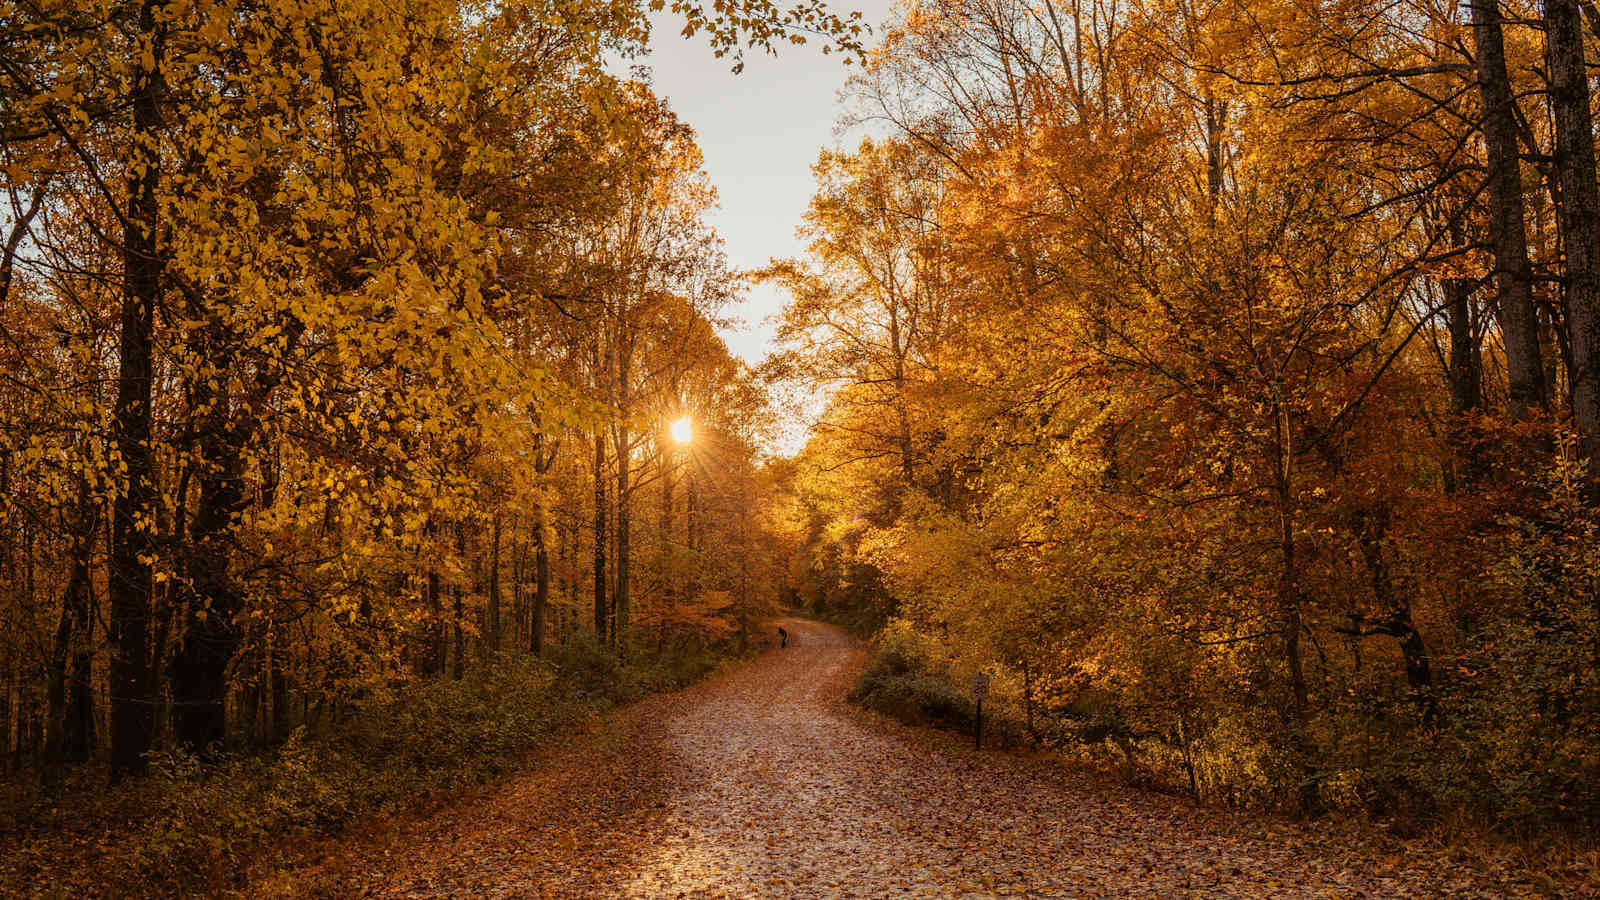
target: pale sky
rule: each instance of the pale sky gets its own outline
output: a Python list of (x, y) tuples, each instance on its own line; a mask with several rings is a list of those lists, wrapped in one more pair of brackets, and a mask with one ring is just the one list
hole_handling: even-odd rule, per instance
[[(721, 204), (710, 220), (725, 241), (730, 266), (739, 270), (763, 267), (770, 258), (801, 256), (805, 247), (795, 236), (814, 189), (810, 168), (822, 148), (835, 146), (834, 127), (842, 112), (836, 95), (855, 67), (844, 65), (841, 55), (823, 55), (819, 43), (780, 47), (775, 57), (749, 50), (743, 72), (734, 76), (729, 59), (715, 59), (703, 36), (681, 38), (681, 24), (668, 15), (655, 16), (650, 56), (638, 61), (652, 68), (655, 93), (666, 98), (678, 116), (696, 130), (708, 174), (718, 189)], [(722, 332), (732, 352), (753, 364), (768, 352), (774, 329), (764, 321), (779, 310), (787, 297), (772, 286), (754, 286), (733, 314), (744, 321), (743, 327)], [(842, 17), (857, 9), (876, 32), (889, 14), (893, 0), (838, 0), (830, 5)]]

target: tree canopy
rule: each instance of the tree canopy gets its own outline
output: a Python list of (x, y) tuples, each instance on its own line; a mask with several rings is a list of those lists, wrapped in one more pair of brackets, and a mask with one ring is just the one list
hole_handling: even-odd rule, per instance
[(1592, 581), (1595, 423), (1587, 407), (1594, 191), (1591, 97), (1583, 71), (1597, 38), (1576, 4), (1296, 4), (1227, 0), (1103, 4), (1048, 0), (925, 0), (908, 5), (853, 82), (855, 116), (875, 137), (819, 158), (806, 259), (776, 263), (767, 273), (794, 292), (768, 378), (802, 380), (831, 392), (784, 496), (801, 596), (821, 608), (870, 610), (899, 652), (950, 686), (988, 670), (1036, 739), (1074, 746), (1111, 737), (1115, 758), (1202, 797), (1251, 798), (1308, 810), (1348, 804), (1423, 819), (1466, 809), (1501, 824), (1576, 822), (1595, 810), (1600, 598)]

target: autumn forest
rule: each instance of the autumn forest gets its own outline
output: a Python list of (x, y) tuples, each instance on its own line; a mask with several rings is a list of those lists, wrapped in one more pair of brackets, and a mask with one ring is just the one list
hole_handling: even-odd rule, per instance
[[(1463, 897), (1600, 884), (1600, 202), (1596, 139), (1600, 9), (1586, 0), (903, 0), (881, 26), (840, 3), (758, 0), (0, 0), (0, 895), (328, 895), (683, 896), (884, 896), (878, 857), (918, 896), (1078, 896), (1080, 890), (1271, 897), (1280, 877), (1318, 897), (1356, 890), (1313, 864), (1328, 832), (1377, 896), (1443, 896), (1461, 873), (1415, 844), (1479, 848)], [(710, 218), (719, 200), (693, 127), (651, 83), (646, 47), (665, 22), (738, 71), (748, 57), (823, 52), (840, 61), (839, 142), (818, 149), (799, 256), (734, 267)], [(817, 831), (818, 814), (735, 827), (808, 804), (923, 803), (946, 783), (918, 767), (961, 758), (1000, 808), (1043, 829), (1016, 853), (1050, 872), (927, 862), (969, 835), (913, 836), (945, 812), (906, 810), (893, 843)], [(765, 358), (746, 362), (724, 339), (754, 287), (785, 297)], [(364, 858), (377, 840), (411, 860), (517, 853), (514, 866), (416, 871)], [(1201, 852), (1186, 841), (1237, 814), (1291, 830)], [(1130, 856), (1173, 847), (1167, 862), (1069, 873), (1061, 862)], [(375, 820), (421, 823), (344, 844)], [(981, 698), (985, 748), (968, 750)]]

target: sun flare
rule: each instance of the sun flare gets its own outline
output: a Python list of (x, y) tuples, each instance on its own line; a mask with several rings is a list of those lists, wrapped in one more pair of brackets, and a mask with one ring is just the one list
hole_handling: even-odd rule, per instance
[(670, 424), (671, 437), (677, 444), (688, 444), (693, 438), (693, 428), (691, 419), (686, 415)]

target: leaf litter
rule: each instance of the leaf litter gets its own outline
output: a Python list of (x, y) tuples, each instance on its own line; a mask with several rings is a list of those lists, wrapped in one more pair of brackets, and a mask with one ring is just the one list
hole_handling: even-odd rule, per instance
[(1505, 858), (1477, 856), (1335, 823), (1297, 823), (1208, 809), (1044, 760), (976, 751), (956, 736), (904, 726), (848, 704), (844, 697), (866, 654), (832, 625), (785, 619), (791, 647), (675, 694), (650, 698), (599, 720), (532, 759), (529, 770), (427, 819), (376, 825), (324, 847), (320, 858), (290, 873), (262, 879), (259, 892), (286, 896), (730, 898), (941, 897), (1179, 897), (1364, 898), (1600, 896), (1585, 874), (1536, 872)]

